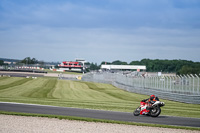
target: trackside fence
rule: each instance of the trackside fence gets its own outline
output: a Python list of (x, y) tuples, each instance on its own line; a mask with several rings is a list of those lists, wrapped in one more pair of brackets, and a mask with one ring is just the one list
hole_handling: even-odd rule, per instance
[(83, 74), (82, 80), (85, 81), (95, 82), (112, 84), (113, 85), (117, 87), (125, 90), (131, 92), (148, 95), (154, 94), (161, 98), (176, 101), (187, 103), (200, 104), (200, 75), (194, 74), (196, 75), (191, 75), (171, 76), (131, 76), (115, 73), (88, 73), (84, 75)]

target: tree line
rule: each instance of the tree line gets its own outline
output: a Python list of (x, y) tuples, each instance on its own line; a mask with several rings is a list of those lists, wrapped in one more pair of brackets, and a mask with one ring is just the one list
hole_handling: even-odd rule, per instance
[[(105, 64), (110, 65), (108, 64), (117, 65), (145, 65), (147, 69), (145, 70), (148, 72), (164, 72), (168, 73), (185, 74), (200, 74), (200, 62), (196, 62), (185, 60), (170, 60), (152, 59), (143, 59), (139, 61), (133, 61), (129, 63), (122, 61), (118, 60), (111, 62), (102, 61), (100, 65), (97, 65), (97, 63), (86, 63), (87, 66), (89, 66), (88, 71), (93, 70), (99, 70), (102, 64)], [(38, 60), (34, 58), (27, 57), (25, 58), (18, 63), (29, 64), (44, 64), (44, 62), (42, 61), (38, 61)], [(6, 65), (1, 59), (0, 61), (0, 65)]]
[(29, 64), (38, 64), (39, 62), (36, 58), (32, 58), (32, 59), (29, 57), (27, 57), (23, 59), (20, 63)]
[(104, 64), (121, 65), (145, 65), (147, 69), (145, 70), (148, 72), (166, 72), (170, 73), (185, 74), (199, 74), (200, 72), (200, 62), (196, 62), (185, 60), (170, 60), (150, 59), (143, 59), (139, 61), (133, 61), (129, 63), (122, 61), (118, 60), (111, 62), (106, 62), (104, 61), (100, 64)]
[[(28, 65), (32, 65), (36, 64), (43, 65), (46, 63), (43, 61), (39, 61), (35, 58), (27, 57), (22, 60), (16, 61), (18, 60), (11, 59), (7, 59), (9, 63), (10, 62), (16, 62), (16, 64), (11, 64), (14, 65), (23, 65), (23, 64)], [(5, 60), (3, 59), (1, 60), (0, 61), (0, 65), (10, 65), (8, 63), (4, 63)]]

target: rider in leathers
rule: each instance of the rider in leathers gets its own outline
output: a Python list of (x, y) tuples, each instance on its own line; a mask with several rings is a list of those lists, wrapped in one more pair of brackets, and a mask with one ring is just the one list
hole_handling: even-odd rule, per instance
[(142, 102), (146, 102), (148, 105), (146, 109), (149, 110), (149, 108), (150, 110), (149, 105), (153, 104), (157, 101), (159, 101), (159, 98), (157, 97), (154, 96), (156, 95), (151, 95), (150, 98), (142, 100)]
[(151, 95), (150, 98), (142, 100), (142, 102), (147, 102), (152, 104), (156, 102), (157, 101), (159, 101), (159, 98), (157, 97), (154, 96), (156, 95)]

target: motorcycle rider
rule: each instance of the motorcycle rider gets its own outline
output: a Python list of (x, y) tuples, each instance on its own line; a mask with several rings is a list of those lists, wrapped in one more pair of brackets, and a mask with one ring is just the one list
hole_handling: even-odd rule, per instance
[(151, 95), (150, 98), (142, 100), (142, 102), (144, 102), (152, 104), (156, 102), (157, 101), (159, 101), (159, 98), (154, 95)]
[(142, 100), (142, 102), (143, 102), (147, 103), (146, 107), (147, 105), (146, 110), (147, 112), (146, 113), (147, 115), (150, 109), (150, 106), (156, 102), (157, 101), (159, 101), (159, 98), (154, 95), (151, 95), (150, 98)]

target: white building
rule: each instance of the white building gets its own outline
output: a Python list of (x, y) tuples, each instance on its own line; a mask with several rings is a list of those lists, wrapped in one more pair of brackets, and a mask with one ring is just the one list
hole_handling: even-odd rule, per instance
[(139, 71), (142, 70), (146, 70), (146, 66), (142, 65), (101, 65), (101, 69), (112, 70), (135, 70)]

